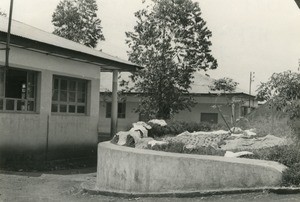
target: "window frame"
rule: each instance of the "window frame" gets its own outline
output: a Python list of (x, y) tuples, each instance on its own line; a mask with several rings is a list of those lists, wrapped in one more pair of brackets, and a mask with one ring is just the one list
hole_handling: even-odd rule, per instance
[[(78, 78), (63, 76), (57, 75), (53, 75), (52, 82), (52, 86), (51, 107), (51, 113), (55, 115), (63, 115), (82, 116), (87, 116), (88, 114), (88, 80)], [(61, 89), (61, 84), (62, 80), (67, 81), (66, 85), (66, 89)], [(71, 82), (75, 82), (75, 89), (70, 90), (70, 84)], [(66, 101), (62, 100), (61, 99), (62, 90), (64, 92), (66, 97)], [(83, 113), (79, 112), (78, 111), (78, 107), (82, 107), (84, 108), (84, 112)], [(79, 83), (84, 84), (84, 88), (81, 89), (82, 91), (79, 90)], [(74, 95), (74, 101), (70, 101), (70, 94), (73, 93)], [(57, 92), (57, 96), (56, 100), (53, 100), (54, 94), (56, 90)], [(74, 106), (74, 112), (70, 112), (70, 106)], [(61, 111), (61, 106), (66, 106), (65, 111)], [(55, 88), (55, 80), (58, 80), (57, 88)], [(57, 108), (54, 112), (53, 110), (53, 106), (56, 104)], [(82, 99), (85, 100), (83, 102), (79, 102), (78, 99)], [(80, 98), (79, 98), (79, 94), (84, 95)]]
[[(126, 102), (118, 102), (118, 111), (117, 118), (120, 119), (126, 119)], [(112, 102), (106, 102), (106, 113), (105, 118), (111, 118)]]
[[(3, 73), (3, 95), (0, 94), (0, 102), (2, 102), (0, 106), (2, 106), (0, 109), (0, 113), (18, 113), (35, 114), (37, 113), (38, 99), (37, 100), (38, 82), (38, 72), (36, 71), (25, 69), (11, 67), (7, 68), (3, 67), (0, 67), (0, 72)], [(25, 97), (27, 98), (14, 98), (8, 97), (6, 96), (7, 78), (7, 71), (9, 71), (10, 70), (26, 72), (26, 91)], [(13, 105), (14, 109), (10, 110), (7, 109), (7, 102), (9, 101), (13, 101)], [(30, 84), (29, 77), (29, 73), (32, 73), (33, 77), (33, 84), (28, 85)], [(32, 97), (29, 97), (29, 86), (34, 88), (34, 90), (32, 94)], [(28, 110), (29, 106), (28, 105), (29, 101), (33, 103), (33, 108), (32, 110)], [(21, 103), (24, 102), (20, 105), (22, 109), (18, 111), (18, 105), (21, 101)]]

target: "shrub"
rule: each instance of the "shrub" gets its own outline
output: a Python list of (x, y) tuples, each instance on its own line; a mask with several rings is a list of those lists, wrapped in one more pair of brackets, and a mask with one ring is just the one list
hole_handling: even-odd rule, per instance
[(290, 167), (294, 165), (296, 163), (300, 163), (300, 154), (299, 145), (297, 144), (292, 144), (294, 145), (285, 146), (287, 145), (280, 146), (276, 146), (269, 148), (261, 149), (257, 150), (253, 150), (254, 155), (248, 157), (251, 158), (265, 160), (275, 161), (285, 165), (288, 167)]
[(175, 136), (185, 131), (193, 132), (196, 131), (211, 131), (212, 129), (212, 124), (203, 122), (199, 123), (193, 122), (187, 122), (173, 121), (169, 121), (171, 122), (167, 122), (167, 126), (162, 126), (155, 124), (151, 124), (152, 128), (151, 130), (150, 128), (148, 135), (151, 137), (161, 137), (167, 135)]
[(299, 186), (300, 184), (300, 156), (299, 143), (294, 143), (294, 144), (287, 146), (277, 146), (270, 148), (263, 149), (251, 151), (255, 154), (247, 157), (247, 158), (251, 158), (265, 160), (269, 160), (278, 162), (287, 166), (289, 168), (283, 172), (282, 185), (285, 186), (289, 186), (294, 185)]
[(300, 184), (300, 163), (296, 163), (283, 172), (282, 182), (282, 186), (290, 186), (294, 185), (299, 186)]

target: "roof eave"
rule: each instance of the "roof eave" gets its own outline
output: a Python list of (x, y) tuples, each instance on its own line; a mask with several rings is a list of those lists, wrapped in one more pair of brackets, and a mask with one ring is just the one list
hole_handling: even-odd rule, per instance
[[(245, 93), (240, 92), (242, 93), (237, 92), (239, 93), (221, 93), (222, 97), (223, 96), (229, 95), (238, 96), (238, 95), (243, 96), (255, 98), (255, 96), (254, 95), (250, 95)], [(218, 96), (221, 94), (215, 93), (190, 93), (187, 95), (198, 96)], [(138, 95), (143, 93), (135, 92), (123, 92), (124, 95)], [(111, 91), (100, 91), (100, 94), (111, 94)]]
[[(139, 69), (142, 69), (142, 67), (137, 65), (131, 64), (126, 64), (118, 61), (114, 61), (106, 58), (103, 58), (92, 55), (78, 51), (68, 49), (60, 47), (45, 43), (40, 42), (30, 39), (14, 35), (11, 35), (10, 42), (13, 47), (15, 45), (21, 48), (38, 52), (41, 52), (45, 54), (52, 55), (69, 59), (73, 59), (82, 62), (94, 64), (100, 66), (102, 71), (108, 71), (117, 70), (123, 72), (133, 72)], [(0, 42), (6, 43), (7, 32), (0, 32)]]

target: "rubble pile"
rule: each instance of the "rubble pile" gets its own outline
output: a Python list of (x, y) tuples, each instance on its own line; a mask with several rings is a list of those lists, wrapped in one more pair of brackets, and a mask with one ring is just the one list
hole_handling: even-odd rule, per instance
[[(115, 138), (118, 145), (127, 146), (131, 143), (135, 148), (142, 149), (151, 148), (157, 145), (166, 145), (172, 142), (179, 142), (184, 144), (185, 148), (192, 150), (201, 147), (211, 147), (216, 150), (226, 151), (225, 157), (239, 157), (247, 155), (252, 155), (253, 153), (245, 150), (250, 150), (250, 151), (258, 149), (268, 148), (280, 145), (288, 145), (286, 139), (277, 137), (269, 134), (263, 137), (258, 137), (255, 129), (243, 130), (237, 127), (232, 128), (228, 131), (222, 130), (205, 132), (203, 131), (190, 132), (186, 131), (176, 136), (172, 137), (164, 137), (159, 140), (156, 140), (151, 137), (148, 137), (148, 131), (152, 128), (149, 123), (154, 124), (158, 124), (161, 126), (165, 126), (168, 124), (163, 120), (156, 120), (151, 120), (147, 123), (141, 122), (133, 123), (132, 128), (128, 131), (121, 131), (117, 133)], [(235, 153), (233, 151), (239, 151)]]

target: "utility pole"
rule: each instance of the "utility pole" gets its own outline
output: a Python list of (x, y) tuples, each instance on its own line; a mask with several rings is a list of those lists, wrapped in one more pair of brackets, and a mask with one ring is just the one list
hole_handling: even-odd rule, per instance
[[(249, 91), (249, 95), (251, 96), (251, 89), (252, 83), (254, 80), (255, 76), (255, 72), (250, 72), (250, 76)], [(251, 98), (250, 96), (249, 98), (249, 114), (251, 110)]]
[(5, 68), (8, 68), (9, 66), (9, 57), (10, 45), (10, 41), (11, 25), (12, 18), (13, 4), (13, 0), (11, 0), (10, 5), (9, 19), (8, 24), (7, 38), (6, 49), (6, 53)]

